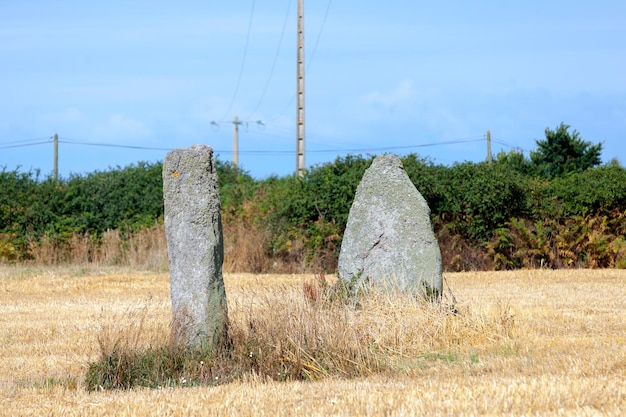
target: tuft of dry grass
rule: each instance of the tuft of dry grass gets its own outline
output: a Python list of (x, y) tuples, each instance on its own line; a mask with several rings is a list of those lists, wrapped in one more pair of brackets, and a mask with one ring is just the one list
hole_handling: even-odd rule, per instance
[(73, 234), (64, 242), (45, 236), (38, 240), (29, 243), (29, 252), (32, 258), (30, 264), (47, 266), (56, 265), (83, 265), (98, 268), (102, 266), (125, 266), (137, 270), (168, 271), (167, 244), (163, 224), (156, 224), (152, 227), (143, 229), (123, 235), (119, 230), (107, 230), (100, 239), (87, 235)]
[[(446, 279), (457, 299), (457, 315), (414, 300), (398, 300), (388, 294), (373, 294), (359, 309), (345, 309), (339, 305), (310, 303), (303, 293), (303, 284), (314, 276), (232, 274), (225, 277), (231, 320), (241, 339), (257, 343), (252, 350), (258, 364), (299, 364), (313, 381), (285, 380), (258, 371), (242, 374), (231, 383), (209, 387), (180, 383), (167, 389), (87, 392), (82, 380), (89, 364), (100, 356), (99, 336), (111, 341), (127, 340), (129, 350), (167, 342), (170, 318), (168, 278), (166, 274), (145, 274), (122, 270), (77, 268), (19, 269), (0, 266), (0, 415), (118, 415), (125, 416), (162, 415), (426, 415), (623, 415), (626, 405), (626, 316), (621, 313), (626, 302), (626, 272), (613, 270), (524, 271), (446, 274)], [(359, 376), (348, 376), (337, 371), (351, 362), (361, 363)], [(367, 342), (367, 350), (355, 358), (351, 347)], [(278, 348), (288, 335), (293, 339)], [(367, 362), (367, 354), (378, 361)]]
[[(182, 381), (187, 385), (227, 383), (252, 376), (277, 380), (319, 380), (331, 377), (361, 377), (383, 372), (407, 371), (420, 367), (422, 362), (440, 358), (455, 360), (458, 353), (467, 354), (460, 345), (470, 343), (474, 348), (489, 343), (511, 341), (514, 333), (514, 321), (508, 307), (487, 313), (477, 313), (467, 306), (459, 309), (449, 301), (434, 303), (395, 291), (383, 291), (373, 287), (364, 290), (357, 303), (352, 302), (341, 286), (322, 286), (313, 301), (309, 294), (312, 283), (305, 282), (303, 288), (285, 286), (276, 291), (240, 292), (229, 300), (230, 309), (229, 346), (221, 352), (197, 352), (185, 350), (170, 339), (164, 340), (165, 329), (153, 338), (145, 337), (143, 326), (151, 309), (145, 308), (140, 316), (130, 313), (124, 315), (131, 318), (128, 329), (120, 328), (117, 318), (113, 330), (106, 325), (99, 334), (100, 357), (90, 365), (86, 380), (87, 389), (176, 386)], [(317, 284), (324, 277), (317, 277)]]
[(224, 223), (224, 265), (223, 267), (225, 271), (249, 271), (255, 273), (270, 270), (272, 260), (267, 255), (269, 243), (269, 232), (260, 230), (258, 227), (251, 225), (246, 222), (237, 222), (234, 224)]
[[(158, 223), (151, 227), (123, 233), (118, 230), (107, 230), (98, 240), (94, 236), (73, 234), (65, 240), (55, 239), (45, 236), (29, 243), (28, 251), (31, 259), (25, 263), (31, 266), (74, 266), (79, 265), (90, 268), (100, 268), (108, 266), (116, 266), (148, 271), (165, 272), (169, 269), (165, 231), (163, 223)], [(301, 251), (296, 251), (300, 255), (293, 257), (270, 256), (270, 236), (268, 231), (253, 225), (239, 222), (235, 224), (224, 224), (224, 261), (223, 270), (227, 272), (246, 271), (257, 273), (265, 271), (295, 272), (313, 268), (321, 262), (315, 259), (308, 263)]]

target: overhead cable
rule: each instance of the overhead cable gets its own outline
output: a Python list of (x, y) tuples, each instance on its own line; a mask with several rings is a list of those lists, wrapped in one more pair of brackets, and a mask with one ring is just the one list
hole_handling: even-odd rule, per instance
[(332, 0), (329, 0), (326, 8), (322, 23), (315, 42), (314, 45), (312, 52), (308, 60), (306, 71), (308, 72), (310, 66), (313, 61), (322, 33), (324, 30), (327, 19), (329, 12), (331, 6)]
[(278, 45), (274, 58), (267, 81), (264, 88), (260, 98), (257, 104), (254, 109), (250, 114), (250, 116), (246, 119), (251, 119), (260, 107), (263, 101), (268, 89), (272, 79), (278, 59), (282, 44), (289, 16), (289, 12), (291, 7), (292, 0), (289, 0), (286, 12)]
[(0, 145), (4, 145), (17, 144), (31, 142), (41, 141), (50, 139), (54, 138), (50, 136), (48, 137), (41, 137), (28, 139), (16, 140), (1, 142), (0, 141)]
[(237, 81), (235, 89), (229, 106), (224, 114), (220, 119), (225, 119), (230, 112), (233, 106), (237, 96), (239, 89), (244, 69), (247, 56), (248, 48), (250, 37), (251, 30), (254, 14), (255, 4), (255, 0), (253, 0), (250, 15), (248, 27), (244, 49), (244, 52)]
[(0, 149), (5, 149), (16, 148), (33, 146), (52, 143), (52, 139), (51, 138), (49, 139), (44, 141), (28, 143), (17, 144), (2, 146), (0, 146)]
[(114, 144), (106, 143), (88, 142), (84, 141), (68, 140), (69, 139), (63, 140), (59, 139), (59, 143), (70, 144), (83, 145), (88, 146), (109, 147), (116, 148), (135, 149), (144, 150), (167, 151), (173, 150), (171, 148), (166, 148), (152, 147), (129, 145)]
[[(307, 152), (314, 153), (335, 153), (358, 152), (375, 152), (408, 149), (448, 145), (484, 141), (484, 137), (479, 139), (461, 139), (409, 145), (368, 148), (326, 149), (310, 150)], [(174, 148), (142, 146), (136, 145), (128, 145), (98, 142), (91, 142), (83, 140), (77, 140), (65, 138), (59, 138), (58, 142), (64, 144), (103, 147), (131, 149), (158, 151), (169, 151)], [(240, 151), (241, 154), (288, 154), (293, 153), (293, 150), (250, 150), (246, 151)], [(51, 138), (45, 141), (4, 146), (0, 146), (0, 149), (23, 147), (53, 143)], [(215, 150), (216, 153), (225, 153), (232, 152), (232, 150)]]
[(509, 148), (521, 150), (523, 152), (528, 153), (529, 151), (518, 146), (507, 143), (499, 139), (492, 139), (492, 142), (497, 143), (501, 145), (509, 147)]
[[(337, 149), (330, 149), (310, 150), (309, 153), (326, 153), (349, 152), (368, 152), (385, 151), (417, 148), (438, 146), (485, 141), (484, 137), (479, 139), (461, 139), (444, 141), (410, 145), (381, 147), (373, 148), (359, 148)], [(148, 147), (144, 146), (125, 145), (106, 143), (102, 143), (81, 141), (64, 139), (60, 139), (59, 143), (94, 146), (133, 149), (163, 151), (169, 151), (173, 148)], [(238, 151), (243, 154), (284, 154), (293, 153), (293, 150), (250, 150), (246, 151)], [(215, 150), (216, 153), (223, 153), (232, 152), (232, 150)]]

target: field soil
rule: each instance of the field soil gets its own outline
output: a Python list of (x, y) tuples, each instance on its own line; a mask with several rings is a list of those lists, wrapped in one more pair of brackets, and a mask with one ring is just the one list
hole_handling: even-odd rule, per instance
[[(170, 315), (168, 275), (117, 269), (81, 268), (35, 268), (0, 266), (0, 415), (93, 416), (229, 416), (359, 415), (366, 416), (465, 415), (626, 416), (626, 270), (536, 270), (445, 274), (446, 289), (453, 294), (460, 311), (474, 311), (473, 319), (496, 317), (507, 321), (507, 337), (482, 337), (457, 331), (443, 350), (433, 351), (426, 348), (420, 354), (405, 358), (407, 365), (394, 368), (398, 370), (350, 379), (335, 376), (312, 381), (280, 382), (250, 375), (224, 385), (87, 392), (84, 382), (87, 367), (99, 354), (98, 338), (108, 329), (136, 326), (140, 319), (147, 340), (166, 340)], [(301, 287), (314, 276), (227, 274), (225, 278), (228, 299), (253, 299), (269, 292), (275, 293)], [(229, 301), (229, 308), (234, 309), (246, 304)]]

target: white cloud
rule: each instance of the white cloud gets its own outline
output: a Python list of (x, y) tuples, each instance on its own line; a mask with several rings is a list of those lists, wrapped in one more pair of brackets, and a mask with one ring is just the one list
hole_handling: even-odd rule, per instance
[(120, 114), (111, 114), (106, 123), (100, 125), (98, 129), (100, 134), (105, 137), (113, 138), (114, 137), (119, 137), (129, 139), (140, 137), (144, 137), (150, 135), (151, 133), (150, 129), (142, 122), (127, 116)]
[(70, 121), (76, 121), (81, 120), (83, 116), (81, 111), (78, 109), (74, 107), (69, 107), (71, 108), (66, 109), (62, 116), (65, 120)]
[(366, 104), (381, 105), (385, 107), (391, 107), (397, 104), (411, 99), (414, 95), (414, 82), (410, 79), (404, 79), (399, 82), (393, 90), (381, 93), (377, 91), (368, 93), (360, 97), (361, 101)]
[(48, 114), (42, 115), (42, 120), (48, 123), (52, 123), (58, 126), (59, 125), (64, 126), (68, 124), (74, 124), (80, 122), (84, 119), (84, 115), (78, 108), (74, 107), (69, 107), (59, 112), (56, 112)]

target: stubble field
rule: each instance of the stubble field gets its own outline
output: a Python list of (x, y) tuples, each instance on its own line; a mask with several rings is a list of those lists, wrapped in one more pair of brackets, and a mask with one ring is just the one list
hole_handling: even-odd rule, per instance
[[(0, 415), (117, 416), (241, 415), (245, 416), (342, 415), (396, 416), (431, 415), (597, 415), (621, 416), (626, 414), (626, 270), (515, 271), (445, 274), (446, 283), (455, 296), (460, 314), (448, 317), (433, 315), (429, 319), (445, 322), (424, 325), (425, 330), (402, 328), (409, 322), (388, 307), (376, 312), (364, 331), (371, 332), (387, 356), (393, 356), (394, 366), (385, 371), (351, 379), (333, 375), (311, 381), (284, 382), (250, 374), (224, 385), (187, 387), (182, 384), (172, 388), (87, 392), (83, 383), (88, 364), (99, 356), (98, 338), (105, 329), (122, 329), (135, 325), (141, 316), (145, 340), (166, 340), (170, 317), (168, 275), (108, 269), (0, 267)], [(257, 301), (301, 292), (303, 282), (312, 276), (226, 274), (225, 279), (231, 317), (236, 317)], [(281, 318), (280, 302), (276, 308), (254, 310), (254, 314), (272, 314), (273, 322)], [(408, 335), (421, 336), (416, 340), (405, 340)], [(411, 314), (420, 315), (422, 310), (414, 309)], [(365, 307), (360, 315), (369, 314)]]

